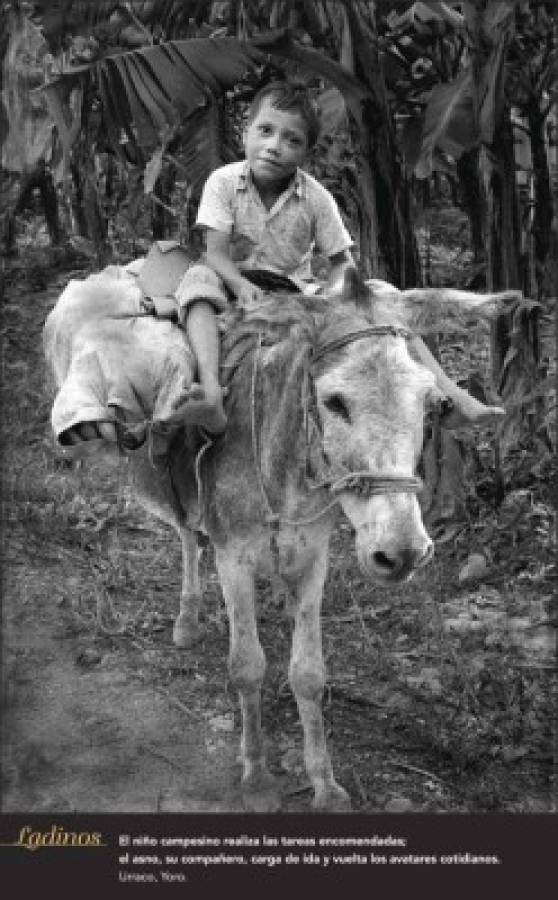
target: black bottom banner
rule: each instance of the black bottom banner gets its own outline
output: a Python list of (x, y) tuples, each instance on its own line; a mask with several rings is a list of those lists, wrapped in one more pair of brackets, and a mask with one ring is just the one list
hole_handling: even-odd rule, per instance
[(168, 886), (181, 885), (199, 897), (199, 889), (242, 889), (244, 898), (268, 888), (367, 887), (388, 886), (393, 897), (403, 885), (428, 888), (466, 885), (505, 890), (507, 898), (522, 895), (556, 871), (558, 817), (551, 815), (422, 816), (418, 815), (268, 816), (107, 815), (16, 814), (1, 816), (1, 860), (4, 883), (11, 881), (19, 890), (52, 891), (63, 897), (65, 887), (130, 892), (130, 887), (151, 890), (153, 897)]

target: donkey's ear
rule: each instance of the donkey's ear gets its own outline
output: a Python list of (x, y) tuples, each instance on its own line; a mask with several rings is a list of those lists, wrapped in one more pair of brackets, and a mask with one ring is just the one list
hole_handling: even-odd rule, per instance
[(420, 334), (425, 334), (435, 331), (453, 331), (465, 333), (480, 319), (490, 320), (501, 314), (512, 311), (521, 299), (521, 292), (512, 290), (491, 294), (478, 294), (473, 292), (444, 288), (414, 288), (401, 291), (385, 282), (372, 280), (367, 282), (372, 298), (372, 313), (375, 324), (395, 324), (403, 326)]

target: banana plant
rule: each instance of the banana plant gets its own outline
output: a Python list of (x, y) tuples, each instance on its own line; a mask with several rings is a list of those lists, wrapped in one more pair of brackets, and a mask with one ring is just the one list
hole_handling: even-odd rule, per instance
[[(362, 265), (367, 274), (383, 275), (402, 285), (416, 282), (419, 276), (413, 231), (408, 219), (407, 181), (400, 162), (380, 58), (374, 3), (363, 0), (268, 0), (264, 3), (253, 0), (156, 0), (98, 4), (39, 0), (32, 5), (56, 61), (57, 75), (43, 88), (62, 150), (56, 175), (67, 178), (72, 157), (80, 145), (79, 165), (73, 164), (74, 174), (92, 163), (83, 159), (87, 146), (107, 145), (127, 163), (147, 170), (144, 185), (151, 188), (169, 142), (178, 135), (188, 180), (197, 189), (212, 168), (229, 157), (221, 130), (216, 129), (223, 96), (237, 87), (243, 75), (252, 75), (252, 86), (270, 66), (304, 75), (314, 87), (340, 90), (351, 120), (349, 144), (354, 152), (354, 162), (344, 159), (342, 185), (337, 185), (337, 195), (357, 210)], [(101, 134), (93, 134), (91, 124), (97, 117), (98, 108), (102, 115)], [(377, 4), (389, 8), (398, 4)]]
[[(392, 51), (390, 62), (396, 60), (400, 94), (394, 98), (407, 122), (399, 134), (407, 163), (415, 178), (427, 180), (437, 167), (462, 175), (462, 186), (471, 184), (469, 214), (475, 223), (478, 241), (485, 254), (486, 287), (491, 290), (520, 287), (530, 296), (541, 296), (541, 280), (532, 273), (543, 274), (551, 240), (553, 210), (543, 128), (555, 96), (556, 34), (550, 22), (552, 4), (490, 0), (461, 3), (408, 3), (389, 13), (386, 40)], [(492, 329), (492, 377), (510, 411), (495, 447), (496, 469), (502, 474), (501, 461), (526, 423), (541, 418), (526, 415), (522, 397), (529, 397), (541, 387), (537, 322), (540, 304), (524, 301), (512, 322), (501, 316)], [(515, 159), (512, 107), (523, 114), (532, 149), (535, 202), (530, 227), (521, 222)], [(524, 250), (534, 243), (535, 266)]]

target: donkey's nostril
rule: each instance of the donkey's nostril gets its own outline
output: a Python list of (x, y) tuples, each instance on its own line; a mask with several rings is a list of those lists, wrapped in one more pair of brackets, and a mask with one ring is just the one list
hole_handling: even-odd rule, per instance
[(390, 555), (380, 550), (374, 552), (371, 556), (372, 563), (377, 572), (382, 572), (386, 577), (399, 578), (404, 578), (411, 574), (414, 569), (428, 561), (431, 555), (431, 550), (429, 546), (426, 550), (420, 549), (403, 548)]
[(373, 555), (373, 560), (377, 567), (385, 570), (390, 572), (394, 570), (397, 566), (397, 560), (392, 559), (386, 555), (383, 551), (376, 551)]

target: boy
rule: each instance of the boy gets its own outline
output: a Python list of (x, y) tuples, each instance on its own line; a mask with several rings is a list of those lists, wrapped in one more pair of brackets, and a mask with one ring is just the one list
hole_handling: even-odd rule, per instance
[[(354, 266), (351, 250), (353, 242), (343, 223), (336, 202), (328, 191), (299, 167), (319, 135), (319, 115), (303, 87), (275, 81), (262, 89), (252, 103), (244, 136), (245, 161), (221, 167), (212, 173), (204, 186), (196, 223), (206, 229), (206, 263), (194, 265), (185, 274), (176, 292), (181, 311), (180, 316), (198, 363), (199, 385), (192, 386), (184, 417), (201, 425), (209, 432), (218, 434), (226, 428), (226, 419), (218, 376), (219, 342), (216, 313), (228, 306), (228, 295), (233, 295), (241, 305), (248, 306), (262, 294), (247, 276), (250, 270), (262, 270), (286, 277), (300, 290), (315, 293), (318, 286), (312, 280), (310, 262), (314, 245), (327, 257), (331, 263), (330, 282), (335, 283), (346, 267)], [(452, 428), (460, 421), (482, 422), (505, 413), (500, 408), (485, 406), (460, 389), (445, 375), (420, 339), (414, 339), (414, 349), (419, 357), (437, 376), (439, 384), (453, 402)]]

